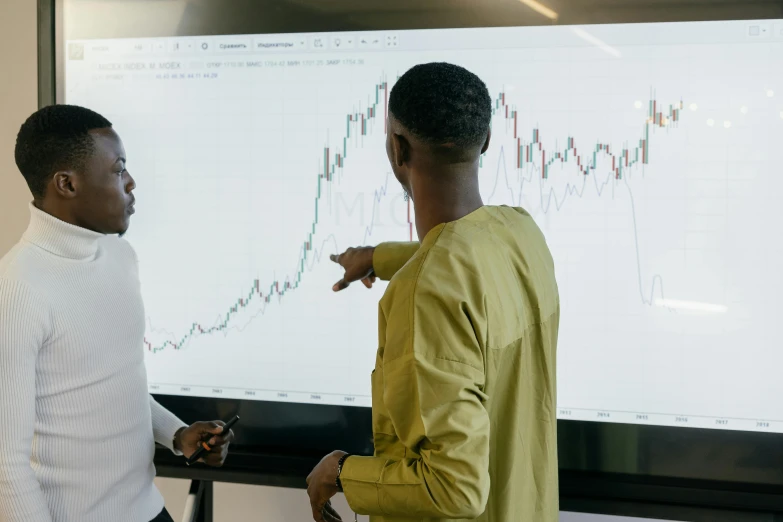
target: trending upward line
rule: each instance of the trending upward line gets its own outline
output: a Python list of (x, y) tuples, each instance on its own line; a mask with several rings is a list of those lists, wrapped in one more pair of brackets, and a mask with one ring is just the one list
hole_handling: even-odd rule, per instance
[[(154, 343), (145, 336), (144, 343), (148, 351), (154, 353), (167, 349), (179, 350), (194, 337), (226, 331), (235, 317), (254, 302), (258, 302), (265, 308), (274, 297), (281, 299), (290, 292), (299, 289), (306, 269), (322, 258), (322, 249), (314, 249), (314, 239), (320, 222), (319, 212), (324, 192), (343, 171), (348, 154), (348, 145), (353, 139), (356, 146), (360, 146), (360, 138), (371, 134), (376, 118), (383, 117), (385, 134), (389, 87), (387, 80), (383, 79), (374, 86), (374, 99), (365, 110), (353, 111), (346, 115), (346, 130), (339, 150), (328, 145), (323, 148), (322, 167), (316, 178), (316, 194), (314, 200), (314, 219), (304, 241), (301, 245), (298, 262), (293, 274), (283, 279), (274, 278), (270, 284), (262, 286), (259, 279), (254, 279), (247, 290), (209, 327), (194, 321), (186, 332), (177, 336), (167, 333), (169, 339)], [(670, 105), (665, 113), (659, 110), (658, 102), (651, 96), (643, 136), (634, 147), (621, 147), (619, 154), (609, 144), (597, 143), (587, 157), (579, 154), (575, 138), (567, 137), (565, 149), (551, 152), (544, 148), (539, 128), (534, 128), (529, 142), (522, 141), (518, 128), (519, 112), (506, 103), (506, 94), (501, 92), (493, 105), (493, 115), (502, 114), (516, 142), (515, 147), (516, 171), (530, 173), (528, 178), (521, 178), (519, 196), (521, 200), (523, 183), (531, 181), (534, 169), (544, 181), (549, 178), (550, 167), (556, 162), (575, 161), (583, 177), (581, 186), (568, 184), (564, 195), (559, 202), (552, 188), (544, 198), (543, 185), (541, 195), (542, 208), (547, 212), (553, 201), (558, 209), (569, 195), (577, 194), (580, 198), (587, 183), (585, 178), (596, 171), (599, 157), (612, 158), (612, 171), (605, 181), (600, 182), (593, 176), (599, 196), (612, 178), (622, 180), (626, 171), (637, 164), (647, 164), (649, 160), (649, 135), (651, 127), (675, 126), (679, 122), (683, 105), (682, 101), (676, 106)], [(372, 233), (377, 205), (387, 193), (389, 175), (387, 174), (384, 185), (374, 193), (372, 219), (364, 234), (365, 242)], [(657, 283), (661, 286), (660, 276), (655, 275), (649, 299), (642, 290), (642, 278), (639, 258), (638, 239), (635, 237), (640, 290), (644, 303), (650, 303)], [(491, 198), (495, 194), (500, 176), (499, 168), (502, 164), (506, 185), (513, 194), (505, 164), (505, 149), (501, 147), (498, 168)], [(410, 203), (408, 201), (407, 224), (409, 240), (413, 240), (413, 227)], [(636, 219), (634, 210), (634, 230), (636, 230)], [(479, 164), (483, 166), (483, 156)]]
[[(385, 133), (387, 122), (388, 93), (389, 87), (387, 81), (383, 79), (374, 86), (374, 101), (370, 102), (365, 110), (354, 111), (346, 115), (346, 131), (342, 141), (342, 147), (336, 150), (327, 145), (323, 150), (323, 162), (321, 171), (317, 176), (316, 194), (314, 200), (314, 218), (305, 240), (301, 246), (297, 267), (293, 275), (282, 280), (274, 279), (269, 285), (262, 288), (259, 279), (255, 279), (248, 290), (229, 307), (212, 326), (205, 326), (198, 322), (193, 322), (187, 332), (178, 337), (165, 340), (159, 344), (154, 344), (145, 336), (144, 343), (147, 350), (154, 353), (169, 348), (179, 350), (191, 339), (196, 336), (221, 332), (227, 330), (233, 318), (254, 301), (259, 301), (265, 306), (275, 297), (282, 298), (290, 291), (298, 289), (302, 281), (306, 266), (311, 260), (320, 259), (322, 253), (314, 248), (314, 240), (319, 223), (319, 213), (324, 192), (335, 180), (335, 175), (343, 170), (348, 153), (348, 145), (353, 137), (357, 139), (370, 133), (374, 122), (379, 116), (383, 119)], [(373, 202), (373, 220), (365, 231), (365, 242), (373, 230), (376, 206), (387, 193), (388, 175), (383, 187), (375, 192)], [(412, 240), (412, 226), (409, 206), (408, 215), (409, 236)]]

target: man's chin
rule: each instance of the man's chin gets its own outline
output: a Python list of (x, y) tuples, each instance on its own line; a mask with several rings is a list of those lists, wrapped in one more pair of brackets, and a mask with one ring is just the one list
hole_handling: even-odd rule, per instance
[(129, 223), (127, 222), (118, 230), (117, 235), (121, 238), (126, 234), (129, 228)]

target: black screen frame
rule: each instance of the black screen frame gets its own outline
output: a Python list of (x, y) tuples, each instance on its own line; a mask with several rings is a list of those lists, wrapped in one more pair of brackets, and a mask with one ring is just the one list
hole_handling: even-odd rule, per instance
[[(765, 514), (783, 512), (783, 435), (777, 434), (560, 420), (558, 424), (562, 508), (579, 511), (655, 517), (685, 520), (774, 520)], [(155, 458), (159, 473), (164, 476), (304, 488), (304, 477), (322, 455), (337, 448), (357, 454), (372, 454), (372, 442), (370, 408), (364, 408), (158, 395), (156, 399), (187, 422), (206, 419), (227, 419), (236, 413), (242, 417), (231, 455), (222, 469), (187, 468), (182, 460), (159, 448)], [(783, 1), (744, 2), (744, 12), (726, 7), (732, 2), (690, 2), (677, 0), (673, 3), (689, 7), (678, 17), (656, 8), (643, 15), (626, 17), (615, 20), (584, 16), (560, 23), (654, 22), (759, 19), (783, 19)], [(62, 82), (63, 0), (38, 0), (39, 60), (39, 103), (42, 107), (59, 101)], [(308, 32), (372, 29), (349, 21), (341, 24), (339, 17), (323, 18), (320, 23), (314, 13), (298, 26), (269, 23), (260, 31), (236, 31), (245, 33)], [(404, 23), (391, 21), (386, 28), (410, 29), (438, 26), (419, 19)], [(542, 25), (547, 22), (515, 23), (513, 19), (503, 25)], [(266, 0), (258, 3), (284, 5), (289, 2), (282, 0)], [(199, 34), (230, 34), (217, 27), (214, 32), (195, 31)], [(474, 24), (466, 14), (464, 27)], [(186, 27), (181, 35), (196, 34)], [(133, 36), (170, 36), (136, 34)]]

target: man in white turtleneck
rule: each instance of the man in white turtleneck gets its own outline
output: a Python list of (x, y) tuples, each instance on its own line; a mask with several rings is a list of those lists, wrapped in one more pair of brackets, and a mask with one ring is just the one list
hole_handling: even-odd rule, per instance
[(29, 227), (18, 244), (0, 260), (0, 427), (0, 520), (6, 522), (125, 522), (172, 521), (154, 484), (154, 442), (158, 442), (178, 454), (191, 455), (201, 441), (209, 437), (213, 448), (203, 462), (221, 466), (233, 433), (223, 433), (222, 422), (200, 422), (189, 427), (148, 395), (143, 349), (145, 322), (135, 252), (123, 238), (134, 210), (134, 180), (127, 171), (124, 146), (108, 120), (85, 108), (62, 105), (41, 109), (24, 123), (17, 138), (15, 159), (34, 196)]

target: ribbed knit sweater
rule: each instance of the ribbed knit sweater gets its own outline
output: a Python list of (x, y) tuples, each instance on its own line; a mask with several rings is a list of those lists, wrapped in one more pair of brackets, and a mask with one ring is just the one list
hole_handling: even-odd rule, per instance
[(0, 522), (148, 522), (162, 510), (164, 503), (153, 482), (155, 471), (153, 460), (155, 440), (173, 450), (173, 435), (185, 423), (159, 405), (148, 393), (143, 350), (145, 319), (135, 254), (129, 243), (116, 236), (106, 236), (62, 222), (30, 205), (31, 221), (20, 242), (0, 262), (0, 431)]

